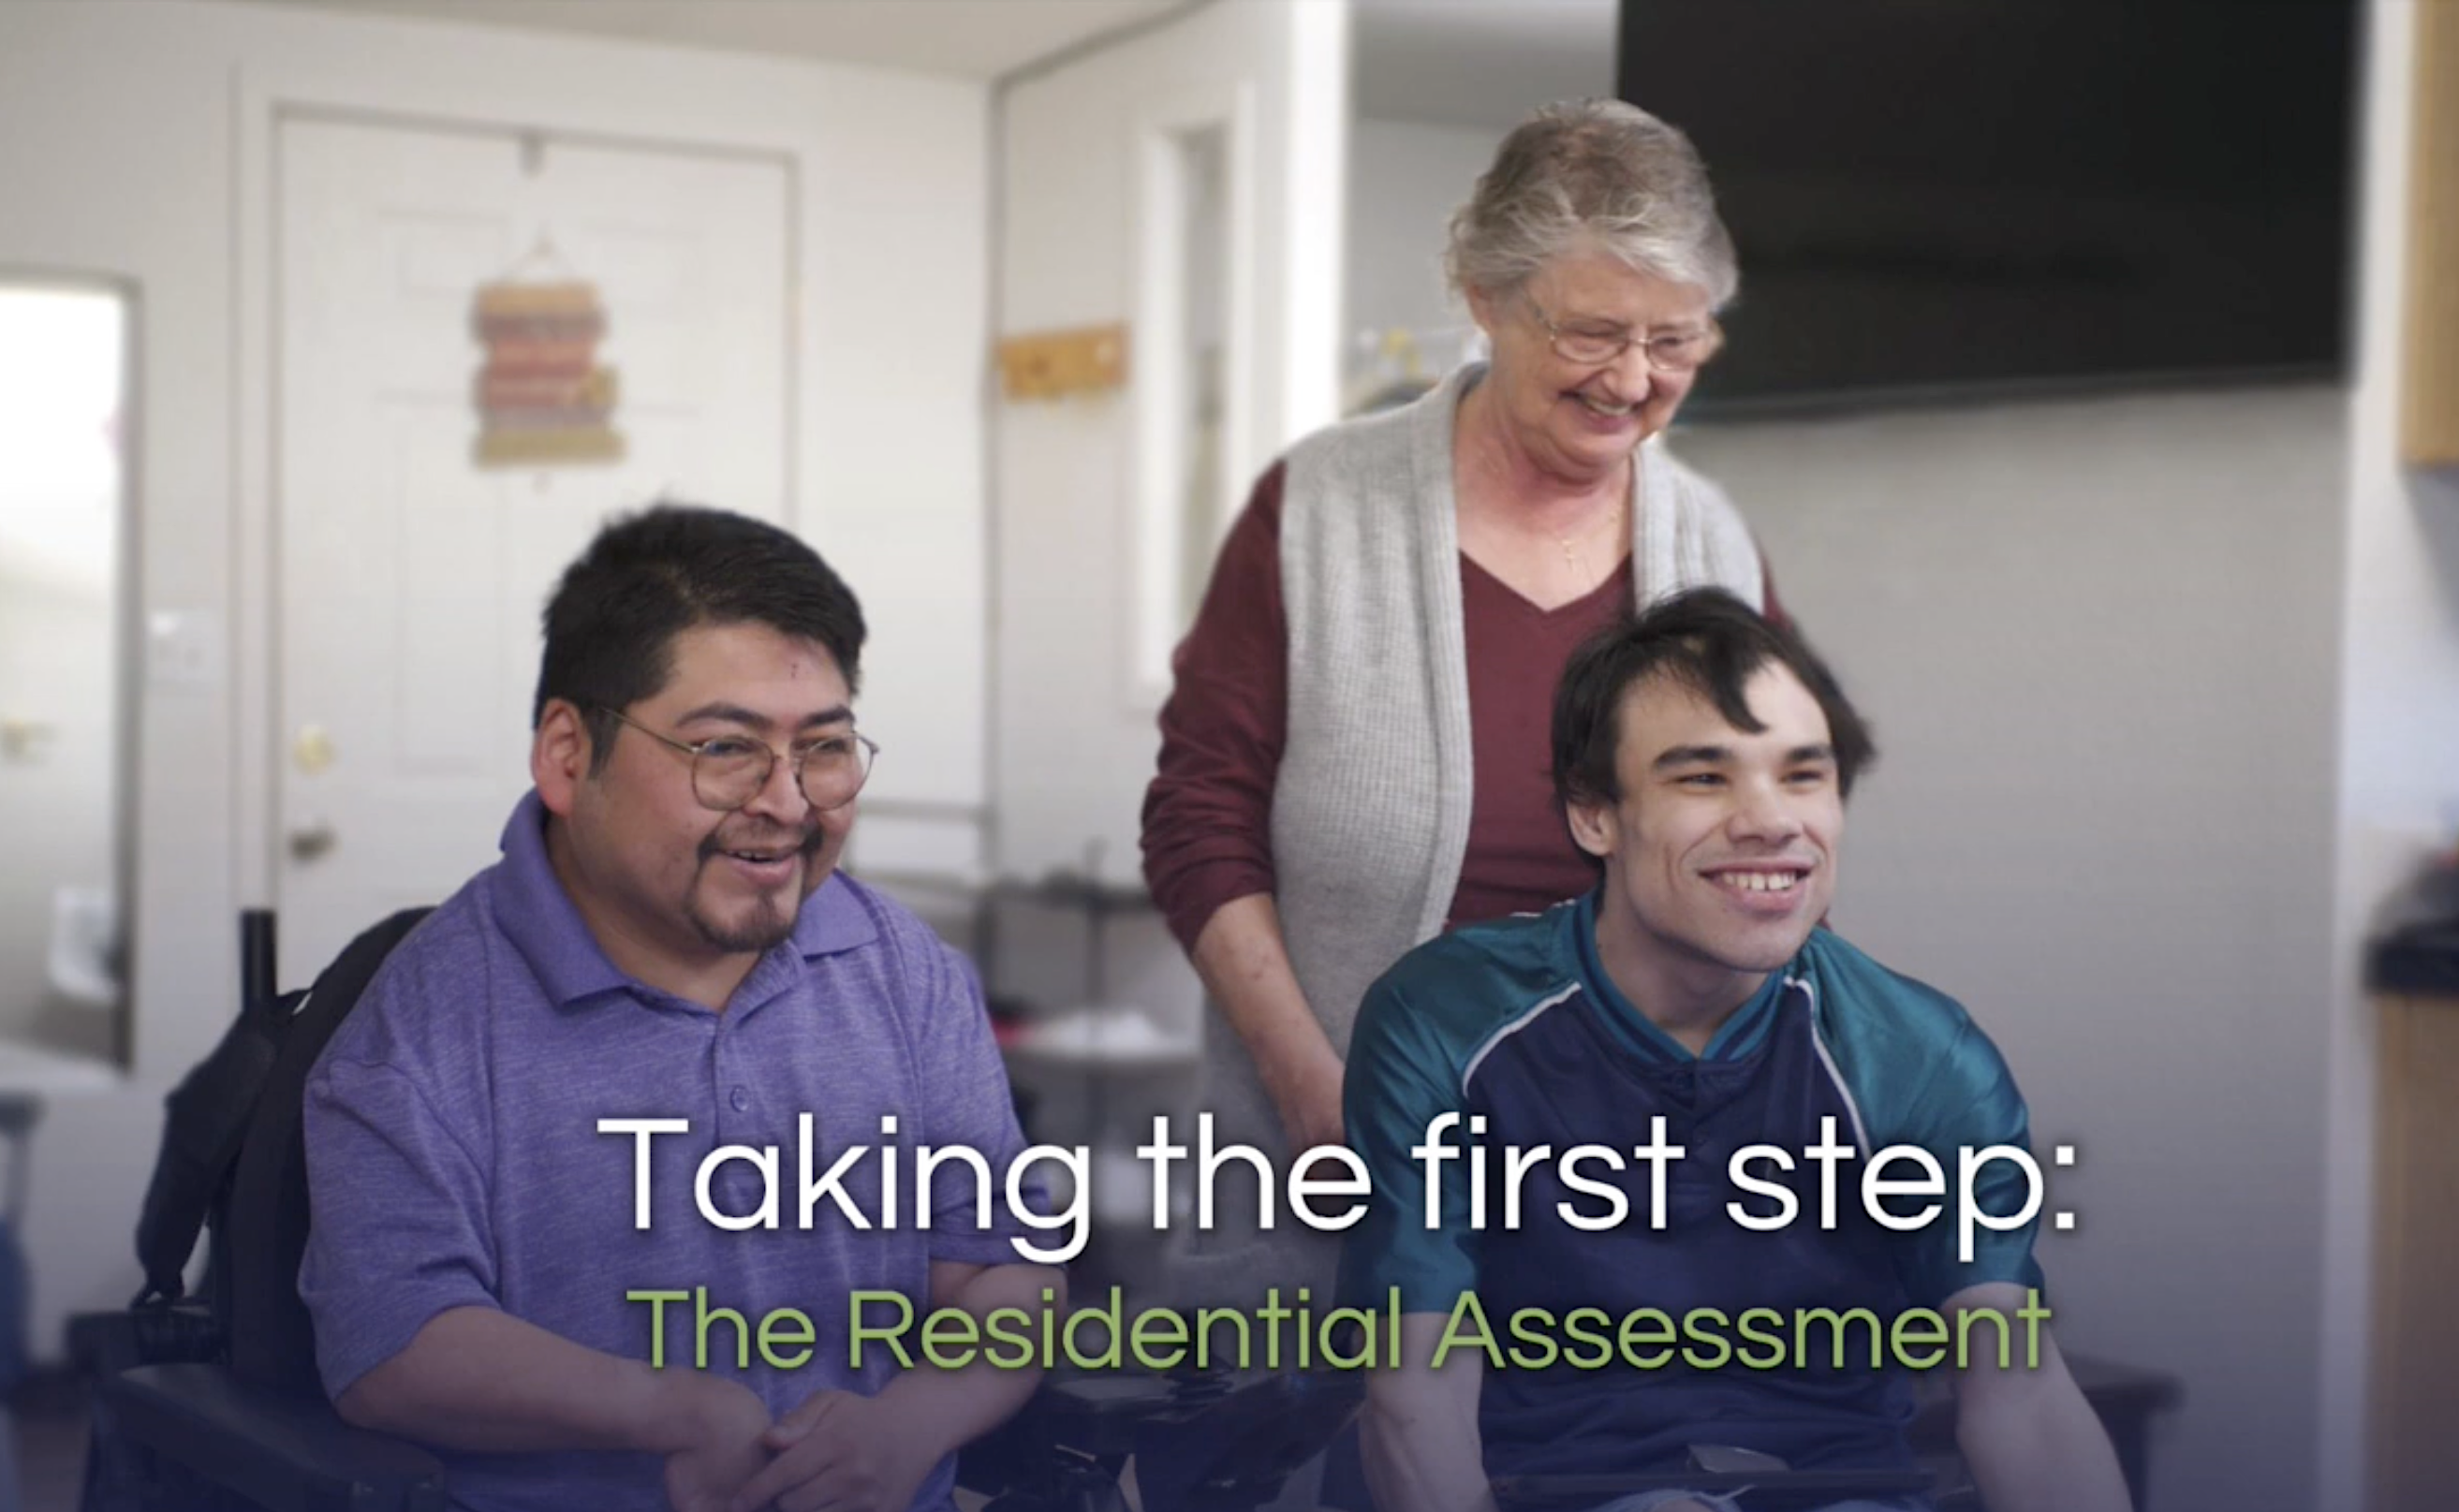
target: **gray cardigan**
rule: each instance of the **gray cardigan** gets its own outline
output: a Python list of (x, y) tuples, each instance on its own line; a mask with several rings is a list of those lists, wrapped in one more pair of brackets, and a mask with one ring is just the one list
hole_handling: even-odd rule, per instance
[[(1344, 1054), (1364, 990), (1405, 952), (1439, 933), (1459, 882), (1470, 825), (1473, 776), (1452, 450), (1457, 404), (1485, 370), (1472, 364), (1407, 408), (1328, 429), (1300, 441), (1287, 456), (1279, 550), (1287, 626), (1288, 725), (1270, 817), (1277, 910), (1296, 981), (1337, 1052)], [(1721, 584), (1755, 605), (1763, 602), (1761, 561), (1744, 522), (1718, 488), (1678, 463), (1657, 437), (1644, 444), (1634, 476), (1632, 559), (1637, 601), (1643, 605), (1688, 587)], [(1269, 1236), (1242, 1210), (1193, 1239), (1182, 1264), (1181, 1288), (1192, 1301), (1237, 1301), (1267, 1284), (1328, 1286), (1335, 1246), (1292, 1225), (1285, 1211)], [(1215, 1114), (1215, 1144), (1253, 1144), (1288, 1168), (1277, 1115), (1239, 1036), (1215, 1008), (1208, 1018), (1200, 1109)]]

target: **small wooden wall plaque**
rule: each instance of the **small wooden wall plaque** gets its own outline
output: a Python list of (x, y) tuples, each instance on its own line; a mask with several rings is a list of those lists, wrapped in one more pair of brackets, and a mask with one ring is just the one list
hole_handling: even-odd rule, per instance
[(1011, 400), (1052, 399), (1116, 389), (1125, 382), (1127, 331), (1123, 323), (1070, 330), (1019, 335), (1001, 342), (998, 349), (1004, 395)]

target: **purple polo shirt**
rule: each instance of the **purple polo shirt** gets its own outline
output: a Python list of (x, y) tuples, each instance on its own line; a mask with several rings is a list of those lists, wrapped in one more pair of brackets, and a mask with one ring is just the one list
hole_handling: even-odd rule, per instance
[[(722, 1015), (632, 980), (609, 962), (552, 872), (535, 792), (515, 809), (497, 864), (478, 874), (397, 946), (309, 1075), (304, 1110), (312, 1223), (301, 1278), (326, 1390), (337, 1396), (446, 1309), (494, 1307), (589, 1348), (649, 1359), (652, 1311), (626, 1292), (707, 1290), (707, 1303), (759, 1318), (785, 1306), (808, 1313), (817, 1334), (809, 1362), (792, 1371), (737, 1364), (737, 1329), (721, 1319), (709, 1329), (709, 1368), (745, 1380), (777, 1415), (824, 1388), (876, 1393), (894, 1373), (887, 1351), (872, 1347), (860, 1373), (847, 1365), (847, 1298), (854, 1289), (902, 1292), (924, 1311), (930, 1262), (1016, 1263), (1013, 1237), (1030, 1234), (995, 1192), (989, 1230), (976, 1226), (971, 1179), (954, 1166), (939, 1170), (931, 1227), (914, 1223), (911, 1150), (898, 1172), (899, 1226), (882, 1227), (882, 1116), (894, 1115), (904, 1144), (978, 1148), (1000, 1178), (1022, 1143), (975, 977), (962, 959), (903, 908), (840, 873), (807, 900), (791, 939), (763, 955)], [(481, 1508), (664, 1510), (658, 1457), (601, 1453), (446, 1454), (454, 1503)], [(777, 1146), (778, 1228), (726, 1231), (703, 1219), (693, 1190), (702, 1158), (720, 1145)], [(872, 1146), (843, 1188), (874, 1227), (859, 1231), (825, 1198), (802, 1229), (797, 1115), (812, 1114), (814, 1177), (855, 1144)], [(651, 1228), (635, 1228), (635, 1137), (597, 1132), (608, 1117), (687, 1119), (690, 1130), (651, 1140)], [(761, 1181), (747, 1161), (721, 1166), (711, 1201), (729, 1215), (757, 1210)], [(691, 1368), (699, 1332), (691, 1302), (664, 1307), (665, 1367)], [(915, 1508), (949, 1505), (953, 1460), (924, 1483)]]

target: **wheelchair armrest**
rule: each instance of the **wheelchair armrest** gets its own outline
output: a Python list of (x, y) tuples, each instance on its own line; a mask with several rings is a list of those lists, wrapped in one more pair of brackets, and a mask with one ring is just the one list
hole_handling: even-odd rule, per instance
[(1054, 1376), (1045, 1377), (1022, 1408), (1001, 1425), (963, 1447), (959, 1454), (957, 1482), (960, 1487), (1001, 1499), (998, 1506), (1067, 1505), (1067, 1488), (1082, 1484), (1113, 1485), (1134, 1445), (1142, 1422), (1177, 1400), (1174, 1386), (1166, 1377), (1142, 1374)]
[(77, 1373), (86, 1380), (96, 1382), (141, 1364), (179, 1361), (205, 1361), (222, 1357), (222, 1334), (206, 1305), (192, 1298), (173, 1303), (155, 1303), (125, 1311), (73, 1314), (67, 1325), (67, 1351)]
[(1698, 1472), (1505, 1475), (1494, 1479), (1492, 1492), (1503, 1512), (1540, 1512), (1544, 1509), (1595, 1507), (1642, 1491), (1680, 1490), (1734, 1496), (1753, 1491), (1789, 1505), (1826, 1505), (1833, 1502), (1929, 1494), (1935, 1485), (1929, 1471), (1790, 1469), (1765, 1472)]
[(1145, 1506), (1227, 1509), (1258, 1507), (1272, 1501), (1292, 1470), (1321, 1452), (1350, 1420), (1363, 1396), (1362, 1381), (1353, 1376), (1320, 1377), (1252, 1371), (1162, 1375), (1136, 1373), (1053, 1373), (1010, 1422), (966, 1448), (960, 1460), (959, 1483), (968, 1489), (1002, 1497), (994, 1509), (1124, 1508), (1114, 1484), (1124, 1462), (1133, 1456)]
[(98, 1394), (118, 1434), (272, 1512), (444, 1512), (443, 1465), (431, 1453), (404, 1440), (347, 1425), (322, 1397), (281, 1392), (242, 1382), (224, 1367), (198, 1362), (140, 1366), (103, 1379)]

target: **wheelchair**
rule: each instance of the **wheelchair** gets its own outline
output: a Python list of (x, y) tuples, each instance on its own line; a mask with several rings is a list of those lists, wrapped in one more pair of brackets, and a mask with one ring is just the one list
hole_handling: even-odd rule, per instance
[[(148, 1284), (127, 1312), (82, 1316), (71, 1324), (71, 1354), (95, 1384), (95, 1413), (81, 1512), (437, 1512), (450, 1506), (443, 1462), (421, 1445), (346, 1424), (326, 1399), (315, 1363), (312, 1326), (295, 1287), (309, 1220), (300, 1110), (308, 1070), (390, 949), (427, 912), (409, 909), (360, 934), (305, 992), (275, 993), (273, 919), (261, 910), (242, 917), (242, 1010), (221, 1044), (171, 1095), (162, 1145), (137, 1235)], [(1361, 1408), (1364, 1377), (1354, 1372), (1188, 1371), (1165, 1374), (1052, 1372), (1015, 1418), (960, 1454), (958, 1485), (990, 1498), (988, 1512), (1126, 1512), (1120, 1478), (1133, 1460), (1144, 1512), (1250, 1512), (1276, 1499), (1293, 1474), (1325, 1455)], [(1906, 1494), (1929, 1489), (1926, 1474), (1880, 1481), (1781, 1470), (1747, 1476), (1551, 1477), (1495, 1487), (1509, 1512), (1594, 1506), (1638, 1490), (1756, 1491), (1786, 1506), (1842, 1494)], [(185, 1295), (183, 1275), (200, 1228), (208, 1238), (203, 1294)], [(1365, 1512), (1357, 1487), (1341, 1504)]]
[[(242, 1012), (220, 1046), (172, 1095), (165, 1137), (137, 1236), (148, 1285), (128, 1312), (83, 1316), (71, 1324), (71, 1353), (95, 1383), (95, 1415), (81, 1512), (445, 1512), (446, 1467), (423, 1446), (346, 1424), (327, 1403), (315, 1369), (311, 1323), (295, 1287), (308, 1221), (301, 1106), (307, 1071), (389, 950), (425, 914), (415, 909), (390, 917), (357, 938), (303, 994), (272, 992), (273, 918), (259, 911), (242, 918)], [(1315, 1457), (1355, 1415), (1363, 1388), (1334, 1376), (1210, 1372), (1169, 1375), (1052, 1375), (1016, 1418), (960, 1456), (959, 1484), (990, 1497), (994, 1512), (1124, 1512), (1120, 1478), (1131, 1457), (1171, 1461), (1160, 1480), (1184, 1485), (1168, 1512), (1246, 1512), (1276, 1498), (1289, 1473)], [(200, 1224), (208, 1238), (202, 1294), (186, 1296), (182, 1273)]]

